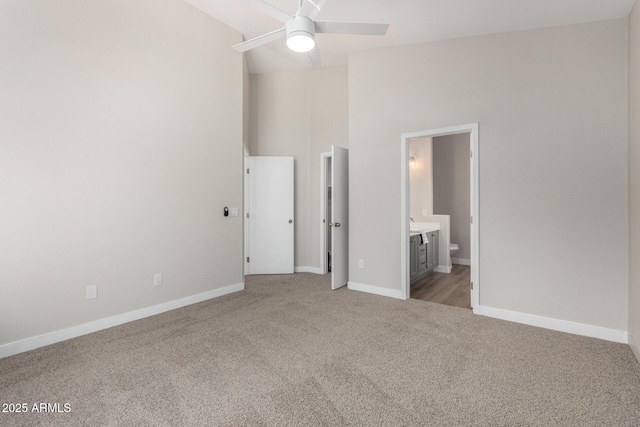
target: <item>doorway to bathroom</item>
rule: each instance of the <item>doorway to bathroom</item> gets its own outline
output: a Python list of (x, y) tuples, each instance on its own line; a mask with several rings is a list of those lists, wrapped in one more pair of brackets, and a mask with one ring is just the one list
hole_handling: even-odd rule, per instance
[[(438, 261), (431, 271), (423, 270), (423, 275), (413, 274), (410, 279), (410, 297), (416, 299), (469, 309), (471, 308), (470, 283), (470, 191), (470, 133), (460, 133), (451, 135), (413, 139), (409, 141), (410, 168), (410, 219), (416, 220), (410, 224), (410, 229), (417, 229), (416, 224), (422, 224), (425, 220), (434, 221), (441, 225), (437, 241), (427, 241), (423, 252), (429, 252), (429, 246), (439, 246)], [(411, 241), (419, 240), (421, 236), (410, 236)]]
[(401, 286), (406, 298), (415, 297), (439, 303), (469, 308), (478, 307), (480, 286), (478, 270), (479, 250), (478, 226), (479, 222), (478, 205), (478, 124), (465, 125), (411, 133), (402, 135), (401, 193), (401, 259), (402, 263)]

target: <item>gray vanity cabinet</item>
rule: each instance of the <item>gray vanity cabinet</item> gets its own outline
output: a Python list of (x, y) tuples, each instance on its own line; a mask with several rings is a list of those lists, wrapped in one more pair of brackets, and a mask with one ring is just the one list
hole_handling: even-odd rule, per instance
[[(423, 277), (427, 273), (428, 269), (428, 257), (427, 253), (429, 244), (425, 244), (421, 245), (419, 243), (418, 247), (417, 264), (417, 277)], [(418, 243), (420, 242), (420, 238), (418, 235)]]
[(439, 257), (438, 256), (439, 249), (438, 244), (439, 231), (435, 231), (428, 233), (428, 238), (429, 242), (428, 247), (428, 252), (427, 265), (426, 267), (428, 271), (432, 270), (438, 266)]
[(417, 271), (418, 265), (417, 260), (417, 256), (420, 240), (418, 236), (411, 236), (410, 239), (410, 283), (417, 279)]
[(410, 237), (410, 284), (421, 278), (438, 266), (438, 236), (439, 232), (436, 230), (427, 234), (427, 236), (429, 243), (425, 244), (421, 244), (421, 237), (417, 235)]

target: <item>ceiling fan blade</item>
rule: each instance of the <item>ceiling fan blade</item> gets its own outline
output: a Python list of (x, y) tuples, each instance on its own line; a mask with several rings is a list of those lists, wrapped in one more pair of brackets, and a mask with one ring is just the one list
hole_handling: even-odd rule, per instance
[(254, 48), (265, 44), (278, 39), (286, 37), (286, 30), (287, 29), (283, 28), (278, 30), (265, 34), (236, 45), (232, 46), (232, 48), (239, 52), (245, 52)]
[(288, 14), (266, 2), (262, 0), (250, 0), (250, 4), (260, 10), (264, 13), (284, 23), (286, 23), (292, 16)]
[(323, 65), (322, 64), (320, 51), (316, 43), (316, 46), (308, 53), (309, 59), (314, 68), (319, 68)]
[(326, 0), (319, 0), (315, 2), (317, 7), (315, 9), (310, 15), (309, 17), (313, 20), (323, 8), (325, 3), (326, 3)]
[(315, 25), (316, 33), (329, 33), (346, 34), (369, 35), (385, 35), (390, 24), (368, 23), (333, 22), (331, 21), (315, 21)]
[(300, 8), (296, 14), (296, 16), (304, 16), (309, 18), (312, 20), (315, 18), (322, 8), (326, 0), (304, 0)]

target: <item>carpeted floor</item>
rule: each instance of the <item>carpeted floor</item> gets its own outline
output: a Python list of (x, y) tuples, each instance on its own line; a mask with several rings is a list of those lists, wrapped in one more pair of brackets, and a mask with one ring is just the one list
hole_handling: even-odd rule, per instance
[[(66, 425), (260, 426), (344, 425), (389, 426), (640, 426), (640, 367), (627, 346), (473, 315), (470, 311), (416, 300), (401, 301), (343, 289), (331, 292), (328, 277), (309, 274), (285, 276), (247, 276), (245, 291), (0, 360), (0, 404), (27, 403), (28, 413), (0, 413), (0, 426)], [(34, 403), (58, 403), (60, 412), (46, 413), (31, 412)]]

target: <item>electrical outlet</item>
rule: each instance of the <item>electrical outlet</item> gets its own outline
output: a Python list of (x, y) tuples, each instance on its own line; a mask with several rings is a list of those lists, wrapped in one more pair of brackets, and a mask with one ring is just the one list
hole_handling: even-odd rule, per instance
[(86, 287), (86, 300), (98, 298), (97, 297), (97, 285), (90, 285)]
[(361, 269), (365, 268), (364, 267), (364, 261), (363, 259), (359, 259), (358, 263), (358, 267)]
[(231, 207), (230, 209), (229, 207), (229, 216), (236, 217), (239, 215), (239, 208), (235, 207)]
[(153, 285), (155, 286), (159, 286), (163, 284), (163, 277), (162, 273), (156, 273), (158, 274), (154, 274), (154, 278)]

